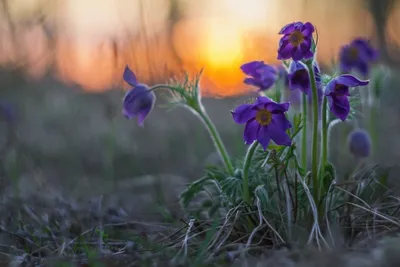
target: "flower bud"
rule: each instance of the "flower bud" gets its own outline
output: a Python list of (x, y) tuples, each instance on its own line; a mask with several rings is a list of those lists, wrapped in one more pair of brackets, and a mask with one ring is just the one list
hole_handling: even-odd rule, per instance
[(357, 129), (350, 133), (348, 137), (348, 146), (351, 153), (355, 156), (360, 158), (364, 158), (368, 157), (371, 153), (371, 148), (372, 144), (370, 136), (368, 132), (364, 130), (360, 129)]

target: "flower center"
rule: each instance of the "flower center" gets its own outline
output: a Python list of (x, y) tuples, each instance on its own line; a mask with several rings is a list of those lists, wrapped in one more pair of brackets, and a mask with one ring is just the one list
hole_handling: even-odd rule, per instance
[(335, 87), (335, 91), (336, 95), (341, 96), (342, 94), (343, 96), (346, 91), (347, 87), (348, 86), (346, 86), (342, 84), (336, 84)]
[(291, 32), (290, 39), (289, 38), (290, 42), (293, 46), (299, 46), (304, 40), (304, 35), (300, 32), (302, 31), (296, 30), (292, 33)]
[(266, 126), (270, 124), (272, 120), (272, 114), (269, 110), (263, 109), (259, 110), (258, 110), (256, 114), (256, 121), (262, 126)]
[(359, 53), (358, 49), (355, 47), (351, 47), (349, 50), (349, 56), (351, 60), (357, 60)]

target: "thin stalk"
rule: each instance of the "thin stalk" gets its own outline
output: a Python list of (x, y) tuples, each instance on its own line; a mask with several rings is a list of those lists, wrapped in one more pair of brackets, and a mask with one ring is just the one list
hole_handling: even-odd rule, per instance
[(324, 176), (325, 166), (327, 162), (327, 144), (328, 140), (327, 136), (328, 132), (327, 111), (327, 98), (325, 97), (323, 98), (322, 109), (322, 137), (321, 156), (320, 169), (322, 178)]
[(243, 199), (246, 203), (250, 205), (249, 178), (249, 171), (251, 164), (252, 158), (254, 154), (255, 150), (259, 144), (258, 141), (254, 141), (249, 147), (245, 156), (245, 157), (243, 165), (243, 179), (242, 183), (243, 191)]
[(198, 109), (200, 110), (196, 110), (203, 121), (209, 132), (214, 144), (224, 163), (225, 167), (229, 174), (229, 175), (233, 176), (234, 174), (234, 168), (231, 161), (226, 149), (218, 132), (215, 126), (209, 117), (206, 113), (203, 108)]
[(301, 165), (304, 171), (308, 170), (307, 169), (308, 164), (307, 143), (307, 125), (308, 111), (307, 113), (308, 108), (307, 95), (303, 93), (302, 96), (302, 111), (303, 125), (302, 134), (301, 139), (302, 137), (301, 144)]
[(307, 66), (309, 73), (309, 78), (311, 83), (312, 95), (313, 120), (313, 124), (312, 147), (312, 168), (311, 172), (313, 185), (313, 195), (315, 203), (319, 203), (319, 192), (318, 169), (318, 156), (317, 158), (318, 152), (318, 100), (317, 87), (316, 83), (314, 70), (312, 61), (308, 61)]

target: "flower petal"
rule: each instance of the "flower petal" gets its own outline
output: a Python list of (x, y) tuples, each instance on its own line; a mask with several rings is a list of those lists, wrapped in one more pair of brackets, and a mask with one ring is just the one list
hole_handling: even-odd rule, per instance
[(278, 56), (277, 59), (281, 60), (285, 60), (291, 58), (292, 56), (292, 51), (294, 48), (295, 47), (291, 44), (289, 43), (285, 46), (279, 46), (278, 52)]
[(334, 96), (329, 96), (327, 97), (328, 103), (329, 106), (331, 111), (335, 116), (343, 121), (345, 121), (350, 111), (350, 104), (347, 96), (336, 96), (332, 95)]
[(255, 119), (254, 119), (247, 121), (244, 131), (244, 138), (245, 144), (250, 144), (257, 140), (258, 133), (260, 129), (261, 126), (259, 125)]
[(275, 128), (282, 129), (280, 130), (285, 131), (288, 129), (292, 128), (292, 125), (290, 121), (286, 118), (285, 114), (281, 113), (277, 113), (279, 114), (273, 114), (270, 126), (274, 127)]
[(262, 61), (253, 61), (246, 63), (242, 65), (241, 65), (240, 69), (246, 74), (252, 76), (256, 71), (256, 70), (264, 65), (264, 62)]
[(289, 107), (290, 107), (290, 103), (288, 102), (280, 103), (272, 102), (265, 105), (266, 109), (270, 111), (274, 114), (281, 113), (288, 111)]
[(296, 23), (291, 23), (286, 25), (279, 31), (278, 35), (279, 34), (288, 34), (295, 30), (297, 28), (295, 27)]
[(133, 72), (129, 67), (128, 64), (125, 68), (123, 75), (124, 82), (125, 80), (129, 85), (133, 86), (133, 87), (137, 85), (137, 80), (136, 76)]
[(306, 22), (302, 27), (301, 33), (302, 31), (303, 35), (308, 36), (312, 34), (315, 30), (314, 26), (310, 22)]
[(235, 122), (239, 124), (241, 124), (245, 123), (250, 120), (250, 119), (255, 117), (256, 111), (254, 108), (254, 105), (250, 104), (244, 104), (239, 106), (233, 111), (231, 111), (231, 113)]
[(269, 143), (271, 138), (267, 127), (265, 126), (261, 127), (260, 126), (257, 136), (257, 140), (262, 146), (265, 152), (266, 149), (267, 151), (268, 145)]
[(364, 86), (369, 84), (369, 80), (361, 80), (352, 75), (348, 74), (343, 74), (345, 75), (341, 75), (335, 79), (338, 84), (341, 84), (349, 87)]
[[(280, 126), (274, 123), (275, 124), (271, 124), (268, 126), (268, 130), (271, 138), (277, 145), (290, 146), (292, 142), (289, 136), (286, 132), (286, 131), (281, 128), (280, 127)], [(282, 122), (278, 122), (279, 125)]]

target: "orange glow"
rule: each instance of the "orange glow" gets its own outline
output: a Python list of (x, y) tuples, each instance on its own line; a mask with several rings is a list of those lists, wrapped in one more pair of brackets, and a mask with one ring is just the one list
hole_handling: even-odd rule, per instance
[[(35, 78), (40, 78), (50, 66), (54, 66), (59, 79), (67, 83), (75, 83), (90, 91), (106, 90), (113, 86), (122, 86), (121, 74), (126, 64), (130, 65), (142, 82), (159, 82), (167, 79), (170, 73), (176, 73), (184, 69), (191, 72), (205, 68), (202, 82), (203, 94), (226, 96), (243, 93), (250, 88), (242, 83), (244, 76), (240, 69), (240, 65), (250, 60), (262, 60), (271, 64), (277, 63), (276, 52), (279, 38), (278, 31), (284, 24), (295, 21), (310, 21), (317, 26), (319, 37), (318, 59), (322, 63), (328, 63), (336, 56), (340, 46), (357, 36), (370, 36), (373, 28), (369, 14), (360, 8), (364, 0), (343, 1), (335, 2), (326, 0), (309, 0), (304, 2), (297, 0), (205, 0), (199, 1), (179, 0), (181, 17), (170, 30), (168, 25), (170, 0), (40, 0), (12, 0), (10, 6), (10, 13), (16, 22), (25, 22), (39, 14), (47, 14), (46, 21), (53, 25), (56, 31), (55, 48), (50, 51), (50, 44), (41, 25), (36, 25), (24, 30), (17, 27), (17, 39), (19, 46), (13, 44), (9, 28), (2, 17), (0, 23), (7, 26), (0, 28), (0, 65), (14, 63), (23, 58), (28, 64), (27, 73)], [(396, 10), (391, 19), (391, 24), (396, 24), (400, 13)], [(395, 40), (397, 35), (392, 29), (389, 33)]]

